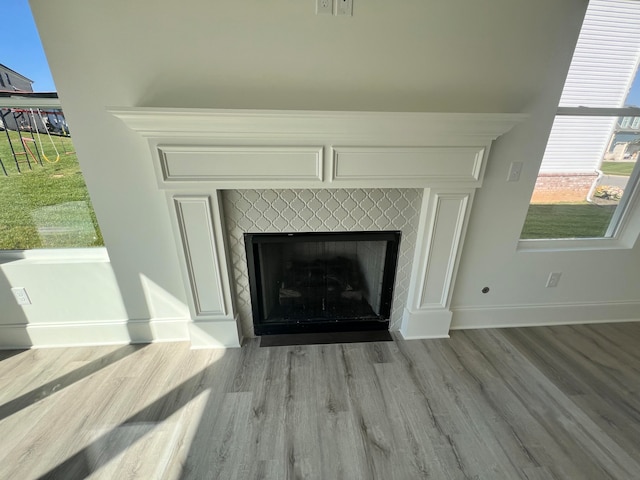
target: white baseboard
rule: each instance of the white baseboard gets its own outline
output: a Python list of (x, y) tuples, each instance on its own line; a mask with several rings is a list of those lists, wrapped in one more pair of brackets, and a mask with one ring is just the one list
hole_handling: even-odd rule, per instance
[(27, 332), (26, 325), (18, 324), (11, 324), (9, 325), (0, 325), (0, 350), (23, 349), (33, 347)]
[[(181, 341), (191, 341), (192, 348), (217, 348), (240, 347), (242, 339), (235, 319), (191, 322), (185, 319), (135, 319), (127, 321), (44, 324), (18, 324), (0, 325), (0, 349), (14, 349), (56, 347), (67, 347)], [(640, 302), (560, 304), (548, 305), (518, 305), (462, 307), (453, 308), (450, 330), (580, 324), (626, 322), (640, 321)], [(406, 339), (448, 338), (448, 324), (451, 317), (449, 312), (406, 312), (399, 333)]]
[(405, 340), (416, 339), (449, 338), (449, 331), (452, 315), (450, 311), (444, 308), (440, 309), (428, 309), (412, 311), (405, 308), (399, 332)]
[(579, 324), (629, 322), (640, 321), (640, 302), (595, 302), (593, 303), (557, 304), (547, 305), (510, 305), (486, 307), (482, 306), (470, 307), (452, 307), (453, 315), (451, 330), (514, 327), (545, 326)]
[(188, 320), (182, 319), (135, 319), (127, 321), (41, 324), (22, 324), (0, 325), (0, 349), (12, 349), (58, 347), (71, 347), (122, 344), (183, 341), (189, 341)]
[(215, 320), (200, 320), (188, 323), (188, 325), (192, 349), (217, 348), (232, 348), (241, 346), (241, 336), (239, 330), (237, 318), (233, 319)]
[(189, 341), (189, 334), (188, 325), (191, 320), (185, 319), (168, 319), (139, 320), (129, 320), (127, 329), (130, 333), (132, 343), (166, 342), (183, 341)]

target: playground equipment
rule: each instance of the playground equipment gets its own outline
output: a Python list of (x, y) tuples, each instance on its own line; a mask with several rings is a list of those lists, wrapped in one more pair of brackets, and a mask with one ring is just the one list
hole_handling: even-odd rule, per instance
[(71, 154), (75, 154), (75, 151), (67, 151), (67, 147), (63, 139), (66, 136), (70, 136), (70, 132), (64, 116), (62, 116), (62, 120), (59, 115), (56, 111), (53, 115), (57, 124), (62, 132), (60, 136), (60, 140), (63, 148), (63, 153), (67, 155)]
[[(19, 159), (18, 161), (18, 156), (14, 148), (13, 143), (9, 134), (9, 129), (5, 121), (5, 128), (4, 130), (7, 137), (8, 142), (18, 173), (21, 173), (20, 164)], [(28, 159), (28, 156), (27, 158), (27, 162), (30, 170), (31, 168), (32, 170), (31, 164)], [(15, 119), (15, 115), (14, 113), (14, 117)], [(26, 152), (25, 150), (25, 154), (26, 156)]]
[[(21, 165), (26, 164), (31, 171), (33, 162), (43, 167), (43, 160), (49, 163), (58, 163), (61, 157), (61, 153), (51, 135), (59, 136), (62, 147), (62, 154), (69, 155), (76, 153), (72, 149), (68, 149), (63, 137), (71, 137), (63, 113), (58, 110), (48, 111), (37, 108), (24, 109), (8, 108), (0, 108), (0, 123), (3, 127), (17, 171), (21, 173)], [(45, 152), (45, 144), (41, 137), (46, 133), (55, 154), (55, 158), (49, 158)], [(15, 137), (12, 141), (9, 131), (26, 132), (20, 136), (20, 145), (15, 144)], [(0, 164), (3, 173), (7, 174), (5, 164)]]
[[(46, 155), (45, 155), (43, 146), (39, 130), (36, 130), (38, 138), (40, 143), (40, 147), (42, 152), (42, 156), (47, 162), (52, 163), (57, 163), (60, 159), (60, 154), (52, 138), (48, 128), (46, 128), (47, 134), (57, 156), (55, 161), (50, 161)], [(40, 110), (38, 110), (39, 117), (44, 125), (44, 120), (42, 114)], [(31, 110), (32, 116), (33, 114), (33, 110)]]
[[(42, 165), (42, 161), (41, 161), (38, 149), (37, 144), (35, 144), (35, 140), (27, 137), (21, 137), (21, 140), (23, 147), (25, 150), (33, 160), (34, 162), (39, 163)], [(30, 148), (28, 144), (28, 142), (33, 142), (34, 144), (35, 149), (38, 154), (38, 158), (35, 157), (32, 150)]]

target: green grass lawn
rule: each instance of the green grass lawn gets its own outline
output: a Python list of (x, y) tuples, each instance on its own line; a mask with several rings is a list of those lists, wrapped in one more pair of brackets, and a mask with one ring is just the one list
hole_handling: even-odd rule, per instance
[(611, 175), (630, 176), (633, 169), (635, 165), (635, 162), (603, 162), (601, 168), (604, 174)]
[[(51, 136), (60, 154), (60, 160), (56, 163), (50, 163), (42, 159), (42, 166), (30, 157), (32, 165), (30, 170), (23, 154), (18, 157), (20, 169), (23, 173), (18, 173), (5, 132), (0, 130), (0, 157), (8, 174), (6, 177), (0, 168), (0, 250), (43, 248), (63, 248), (97, 246), (104, 244), (75, 153), (66, 153), (74, 150), (70, 139)], [(44, 154), (50, 161), (55, 161), (57, 156), (48, 136), (42, 135)], [(24, 152), (18, 132), (9, 132), (16, 152)], [(34, 142), (27, 142), (35, 157), (38, 158)], [(31, 138), (30, 134), (22, 132), (22, 137)], [(35, 139), (38, 150), (40, 146), (36, 135)]]
[(601, 237), (605, 234), (616, 205), (596, 205), (584, 203), (586, 204), (534, 204), (530, 205), (521, 236), (522, 239), (584, 238)]

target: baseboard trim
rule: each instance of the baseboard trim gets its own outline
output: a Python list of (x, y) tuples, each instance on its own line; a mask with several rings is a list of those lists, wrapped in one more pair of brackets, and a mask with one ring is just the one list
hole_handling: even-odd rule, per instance
[[(192, 322), (182, 318), (163, 318), (159, 319), (134, 319), (126, 321), (36, 324), (12, 324), (0, 325), (0, 350), (38, 348), (92, 346), (122, 344), (191, 341), (192, 348), (224, 348), (241, 346), (242, 340), (235, 319), (227, 321)], [(462, 307), (452, 308), (453, 315), (450, 330), (585, 324), (635, 322), (640, 321), (640, 302), (602, 302), (594, 303), (539, 305), (517, 305)], [(444, 329), (445, 321), (437, 322), (432, 313), (420, 322), (413, 320), (411, 328), (406, 324), (397, 332), (405, 339), (449, 338)]]
[(237, 318), (212, 320), (188, 322), (188, 326), (192, 349), (223, 348), (233, 348), (240, 347), (242, 342), (242, 337), (239, 331)]
[(640, 320), (640, 302), (595, 302), (589, 303), (554, 304), (548, 305), (509, 305), (485, 307), (452, 307), (453, 317), (450, 330), (543, 326), (606, 323), (635, 322)]
[(125, 321), (100, 322), (32, 324), (18, 324), (0, 325), (0, 349), (13, 349), (91, 346), (122, 344), (189, 341), (188, 319), (177, 319), (163, 318), (161, 319), (134, 319)]
[(422, 339), (449, 338), (449, 332), (452, 315), (451, 311), (445, 308), (437, 309), (424, 309), (411, 311), (405, 307), (402, 323), (399, 332), (405, 340)]

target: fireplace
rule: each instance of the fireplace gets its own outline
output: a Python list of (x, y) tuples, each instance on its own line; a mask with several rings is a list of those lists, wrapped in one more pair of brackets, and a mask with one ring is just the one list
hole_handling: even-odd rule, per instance
[[(447, 338), (453, 315), (451, 307), (454, 284), (474, 195), (481, 186), (492, 142), (527, 117), (523, 114), (497, 113), (364, 112), (335, 112), (268, 110), (181, 109), (122, 107), (109, 110), (148, 142), (159, 189), (166, 195), (190, 314), (189, 333), (193, 348), (240, 346), (243, 338), (254, 334), (244, 251), (244, 233), (265, 231), (304, 232), (337, 231), (402, 230), (402, 237), (388, 328), (407, 338)], [(395, 225), (390, 219), (411, 217), (411, 207), (398, 208), (390, 196), (415, 189), (418, 193), (415, 222), (404, 222), (416, 235), (407, 235), (404, 226)], [(367, 192), (376, 192), (369, 202)], [(358, 224), (363, 217), (368, 225)]]
[(255, 233), (244, 234), (248, 268), (254, 331), (256, 335), (374, 330), (388, 329), (400, 238), (400, 231), (379, 231), (375, 232)]
[(421, 189), (236, 189), (221, 191), (221, 207), (224, 220), (223, 232), (228, 249), (233, 293), (239, 324), (245, 336), (254, 337), (253, 304), (251, 293), (245, 239), (245, 233), (286, 234), (290, 233), (329, 232), (355, 233), (360, 232), (399, 231), (401, 235), (389, 323), (389, 330), (397, 329), (401, 322), (410, 284), (410, 275), (413, 263), (421, 205), (423, 198)]

